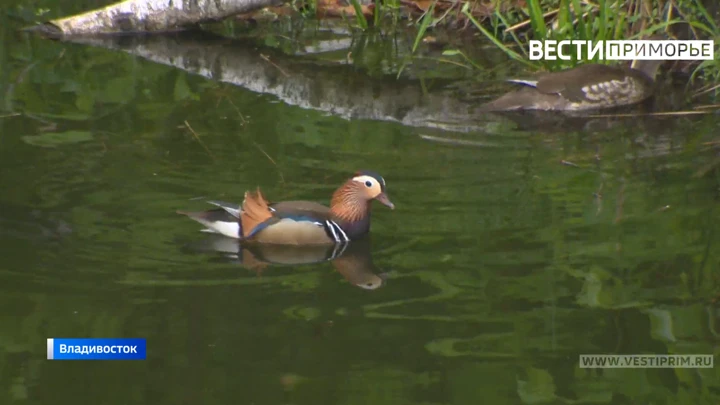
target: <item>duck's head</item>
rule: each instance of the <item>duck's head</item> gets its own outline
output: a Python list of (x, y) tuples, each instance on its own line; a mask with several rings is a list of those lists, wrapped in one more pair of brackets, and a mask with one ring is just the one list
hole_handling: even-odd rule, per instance
[(376, 200), (394, 210), (394, 205), (390, 200), (385, 190), (386, 186), (385, 180), (379, 174), (369, 171), (358, 171), (334, 192), (331, 202), (331, 211), (340, 218), (346, 221), (353, 222), (362, 220), (367, 218), (372, 201)]
[(386, 183), (382, 176), (372, 171), (360, 171), (355, 173), (349, 183), (353, 185), (352, 190), (361, 198), (368, 202), (375, 200), (392, 209), (394, 209), (394, 205), (390, 200), (386, 192)]
[[(632, 69), (640, 71), (647, 75), (650, 79), (655, 80), (659, 69), (667, 60), (633, 60), (630, 66)], [(656, 41), (669, 40), (668, 36), (664, 33), (658, 33), (653, 35), (645, 36), (640, 38), (641, 40), (652, 41)]]

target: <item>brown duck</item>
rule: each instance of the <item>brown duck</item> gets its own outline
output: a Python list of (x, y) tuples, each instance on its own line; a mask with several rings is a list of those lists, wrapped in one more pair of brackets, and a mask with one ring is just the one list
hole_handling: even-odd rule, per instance
[(663, 60), (637, 60), (629, 67), (595, 64), (585, 64), (569, 70), (542, 74), (535, 80), (522, 80), (514, 79), (508, 81), (524, 85), (521, 89), (511, 92), (481, 106), (480, 111), (546, 110), (567, 111), (579, 111), (617, 107), (635, 104), (647, 99), (654, 94), (654, 83), (656, 74)]
[(246, 191), (244, 201), (240, 206), (220, 201), (207, 201), (221, 208), (200, 212), (178, 212), (206, 226), (206, 231), (216, 233), (249, 242), (285, 245), (311, 245), (344, 243), (361, 238), (370, 232), (371, 203), (374, 199), (394, 210), (394, 205), (387, 196), (385, 180), (379, 174), (369, 171), (360, 171), (340, 186), (334, 193), (329, 207), (310, 201), (290, 201), (271, 203), (265, 199), (259, 188), (254, 192)]

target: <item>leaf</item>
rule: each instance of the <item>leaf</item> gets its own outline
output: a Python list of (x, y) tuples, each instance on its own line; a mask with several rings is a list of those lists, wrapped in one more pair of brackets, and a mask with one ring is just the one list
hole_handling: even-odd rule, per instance
[(411, 53), (414, 54), (417, 48), (427, 29), (431, 25), (433, 18), (433, 11), (437, 0), (433, 0), (433, 1), (429, 8), (425, 13), (424, 17), (422, 18), (420, 26), (413, 45)]
[(89, 141), (93, 139), (92, 134), (88, 131), (65, 131), (67, 132), (55, 133), (46, 133), (39, 135), (32, 135), (22, 136), (22, 140), (29, 144), (44, 147), (55, 147), (60, 145), (84, 142)]
[(353, 8), (356, 19), (356, 21), (362, 30), (364, 31), (368, 29), (368, 24), (364, 14), (367, 11), (364, 11), (362, 6), (358, 0), (350, 0)]
[(421, 11), (426, 12), (433, 6), (433, 2), (429, 0), (418, 0), (411, 2)]

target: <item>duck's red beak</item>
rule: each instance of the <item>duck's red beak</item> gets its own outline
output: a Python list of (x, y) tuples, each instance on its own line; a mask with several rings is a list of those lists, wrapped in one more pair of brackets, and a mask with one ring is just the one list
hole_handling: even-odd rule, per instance
[(375, 199), (384, 205), (385, 205), (391, 209), (394, 209), (394, 205), (389, 199), (386, 193), (382, 192)]

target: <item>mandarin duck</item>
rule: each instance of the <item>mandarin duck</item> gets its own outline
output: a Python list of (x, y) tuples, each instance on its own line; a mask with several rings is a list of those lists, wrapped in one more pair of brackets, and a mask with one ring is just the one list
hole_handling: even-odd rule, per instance
[(207, 201), (221, 208), (200, 212), (177, 211), (178, 214), (185, 215), (207, 227), (204, 231), (216, 233), (243, 241), (269, 244), (290, 245), (311, 245), (344, 243), (361, 238), (370, 232), (371, 202), (376, 200), (392, 209), (394, 205), (390, 200), (385, 190), (386, 186), (385, 180), (378, 174), (370, 171), (360, 171), (341, 185), (332, 196), (330, 207), (312, 201), (290, 201), (271, 203), (264, 198), (259, 188), (255, 192), (247, 191), (241, 206), (220, 201)]
[(629, 67), (595, 64), (584, 64), (569, 70), (541, 74), (536, 80), (513, 79), (508, 81), (524, 85), (521, 89), (511, 92), (480, 106), (480, 112), (527, 110), (580, 111), (610, 108), (631, 105), (645, 100), (654, 95), (655, 76), (663, 60), (637, 60)]

